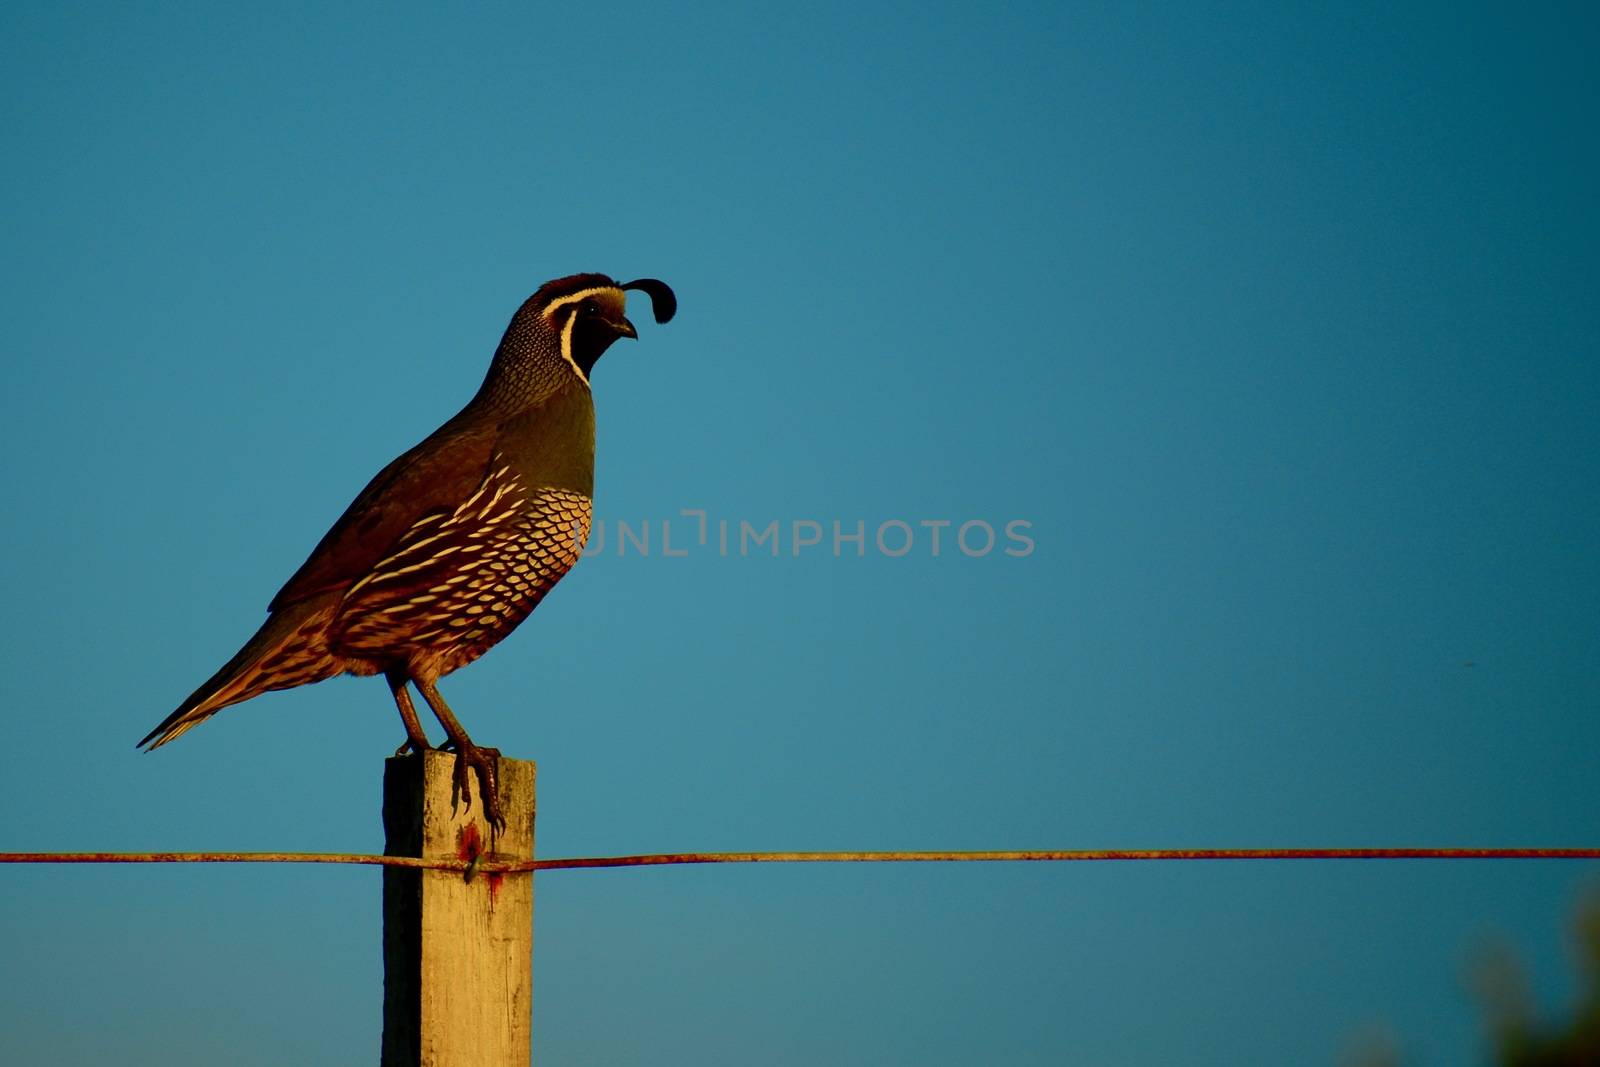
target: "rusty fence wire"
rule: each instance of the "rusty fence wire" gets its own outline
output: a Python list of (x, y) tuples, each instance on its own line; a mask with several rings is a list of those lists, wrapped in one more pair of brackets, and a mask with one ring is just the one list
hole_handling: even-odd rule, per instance
[(469, 878), (478, 873), (524, 873), (537, 871), (723, 863), (948, 862), (1050, 862), (1364, 860), (1600, 860), (1600, 848), (1572, 847), (1550, 848), (1360, 847), (1354, 848), (1103, 849), (964, 851), (809, 851), (787, 852), (691, 852), (541, 859), (497, 859), (492, 852), (470, 860), (447, 857), (429, 858), (366, 854), (278, 852), (26, 852), (0, 853), (0, 863), (62, 864), (137, 863), (302, 863), (364, 865), (465, 872)]

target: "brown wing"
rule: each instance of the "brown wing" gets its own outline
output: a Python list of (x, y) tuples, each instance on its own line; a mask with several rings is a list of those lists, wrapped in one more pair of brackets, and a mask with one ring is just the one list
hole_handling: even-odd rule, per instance
[(385, 558), (406, 531), (431, 512), (452, 510), (474, 493), (484, 479), (493, 449), (495, 429), (492, 425), (462, 430), (445, 428), (391, 462), (366, 486), (269, 604), (270, 612), (315, 595), (354, 584)]

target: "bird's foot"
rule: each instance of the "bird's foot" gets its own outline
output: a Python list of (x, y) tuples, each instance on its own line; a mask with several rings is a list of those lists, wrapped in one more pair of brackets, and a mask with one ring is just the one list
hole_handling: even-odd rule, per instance
[(399, 758), (411, 752), (423, 752), (433, 749), (425, 737), (420, 739), (408, 738), (396, 749), (394, 755)]
[(498, 749), (478, 746), (455, 741), (456, 757), (453, 782), (453, 800), (459, 797), (465, 808), (470, 809), (472, 801), (471, 779), (469, 769), (477, 778), (483, 813), (493, 830), (504, 830), (505, 820), (499, 804), (497, 770), (500, 754)]

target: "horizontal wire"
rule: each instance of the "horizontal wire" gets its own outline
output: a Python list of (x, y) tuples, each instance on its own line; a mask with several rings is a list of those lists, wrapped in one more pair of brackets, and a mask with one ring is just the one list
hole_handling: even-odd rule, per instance
[(540, 860), (532, 861), (536, 870), (708, 863), (814, 862), (1083, 862), (1118, 861), (1371, 859), (1600, 859), (1600, 848), (1281, 848), (1275, 849), (1035, 850), (977, 851), (802, 852), (688, 853)]
[(75, 864), (164, 863), (307, 863), (377, 865), (405, 868), (465, 870), (468, 861), (449, 858), (425, 858), (363, 854), (271, 852), (20, 852), (16, 853), (0, 853), (0, 863)]
[(1249, 848), (1227, 849), (936, 851), (699, 852), (543, 859), (495, 859), (492, 853), (473, 860), (445, 857), (426, 858), (364, 854), (273, 852), (68, 852), (0, 853), (0, 863), (304, 863), (378, 865), (388, 867), (482, 873), (524, 873), (532, 871), (720, 863), (834, 862), (1055, 862), (1273, 860), (1417, 860), (1600, 859), (1600, 848)]

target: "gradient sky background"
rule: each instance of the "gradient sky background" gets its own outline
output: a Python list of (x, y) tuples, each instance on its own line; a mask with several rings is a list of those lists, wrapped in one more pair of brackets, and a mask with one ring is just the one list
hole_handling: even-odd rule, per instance
[[(380, 850), (380, 767), (403, 733), (381, 681), (344, 679), (236, 707), (152, 756), (132, 745), (252, 633), (270, 597), (369, 476), (467, 400), (513, 310), (543, 280), (582, 269), (669, 280), (683, 311), (599, 364), (598, 516), (654, 527), (654, 554), (594, 555), (501, 647), (442, 687), (478, 740), (539, 763), (542, 856), (689, 850), (1599, 844), (1600, 417), (1597, 18), (1591, 5), (1219, 5), (557, 6), (76, 6), (11, 3), (0, 13), (6, 513), (0, 527), (6, 764), (0, 849)], [(1474, 1063), (1483, 1048), (1464, 974), (1492, 937), (1520, 947), (1541, 1003), (1555, 1011), (1574, 991), (1565, 927), (1600, 864), (707, 867), (549, 874), (538, 879), (534, 1053), (545, 1064), (1333, 1063), (1387, 1040), (1412, 1064)], [(360, 868), (0, 868), (0, 1060), (10, 1064), (344, 1064), (376, 1061), (381, 997), (378, 873)], [(823, 546), (743, 559), (690, 544), (684, 507), (734, 522), (823, 522)], [(1030, 522), (1031, 555), (931, 553), (922, 520)], [(904, 558), (878, 554), (870, 531), (897, 518), (920, 531)], [(833, 520), (867, 523), (868, 554), (832, 554)], [(687, 557), (660, 556), (663, 519)]]

